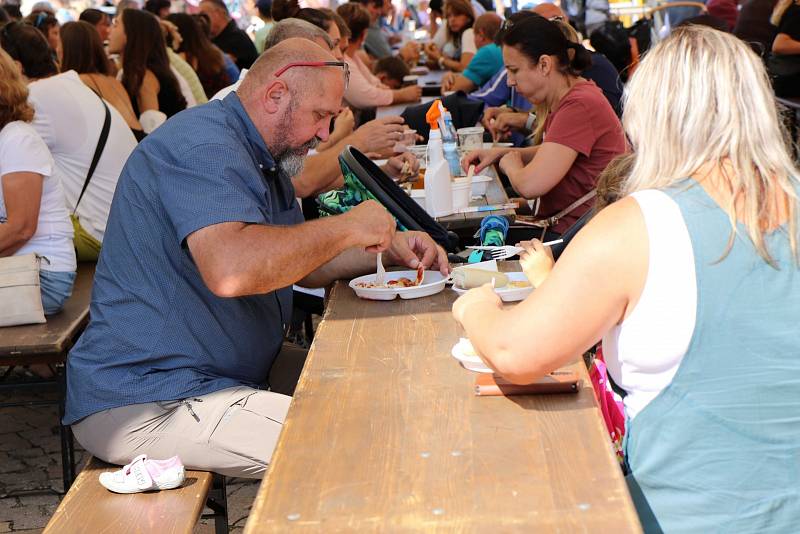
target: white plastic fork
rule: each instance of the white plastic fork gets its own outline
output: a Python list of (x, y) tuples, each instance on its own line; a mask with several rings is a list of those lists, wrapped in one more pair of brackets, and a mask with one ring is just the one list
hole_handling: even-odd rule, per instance
[(377, 271), (375, 283), (380, 286), (384, 285), (385, 281), (385, 269), (382, 262), (382, 253), (377, 253)]
[[(500, 260), (507, 259), (521, 253), (525, 250), (524, 248), (507, 245), (503, 246), (469, 246), (466, 248), (470, 249), (488, 251), (492, 260)], [(564, 239), (555, 240), (543, 243), (543, 246), (551, 246), (557, 244), (562, 243)]]

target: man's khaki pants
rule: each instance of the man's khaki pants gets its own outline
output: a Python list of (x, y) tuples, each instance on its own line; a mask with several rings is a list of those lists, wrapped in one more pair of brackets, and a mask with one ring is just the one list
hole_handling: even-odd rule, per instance
[(102, 411), (87, 417), (71, 426), (78, 442), (93, 455), (107, 462), (120, 465), (126, 464), (142, 453), (151, 458), (163, 460), (177, 454), (188, 469), (212, 471), (229, 476), (259, 478), (263, 476), (275, 447), (290, 404), (292, 394), (305, 359), (305, 350), (285, 344), (270, 373), (271, 392), (247, 387), (233, 387), (198, 397), (174, 401), (137, 404)]

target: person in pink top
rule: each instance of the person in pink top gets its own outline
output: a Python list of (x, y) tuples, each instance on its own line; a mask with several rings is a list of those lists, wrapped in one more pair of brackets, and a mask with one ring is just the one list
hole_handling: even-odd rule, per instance
[(349, 85), (345, 93), (345, 100), (352, 108), (363, 109), (394, 104), (417, 102), (421, 96), (421, 88), (417, 85), (413, 85), (399, 89), (391, 89), (381, 83), (379, 79), (373, 75), (357, 53), (361, 50), (370, 22), (369, 14), (361, 4), (351, 2), (339, 6), (337, 13), (343, 18), (351, 32), (351, 37), (344, 58), (349, 67), (350, 73)]
[(600, 89), (592, 82), (580, 77), (579, 73), (591, 65), (591, 55), (584, 47), (568, 40), (555, 23), (536, 15), (508, 25), (501, 37), (504, 63), (508, 73), (508, 85), (536, 105), (542, 104), (551, 111), (545, 121), (543, 141), (540, 145), (519, 149), (503, 148), (472, 151), (463, 160), (464, 168), (476, 163), (476, 172), (497, 161), (515, 189), (524, 199), (537, 199), (535, 214), (542, 219), (551, 217), (577, 203), (568, 213), (564, 214), (550, 230), (560, 235), (592, 207), (594, 199), (585, 197), (595, 189), (598, 176), (613, 158), (626, 152), (626, 143), (622, 127), (614, 111)]

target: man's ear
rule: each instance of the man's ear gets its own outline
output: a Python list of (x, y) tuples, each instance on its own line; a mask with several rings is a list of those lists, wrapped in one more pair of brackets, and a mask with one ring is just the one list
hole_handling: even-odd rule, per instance
[(380, 73), (376, 73), (375, 75), (379, 80), (382, 83), (386, 84), (386, 83), (388, 76), (386, 72), (378, 72)]
[(14, 63), (20, 75), (25, 76), (25, 74), (23, 66), (21, 62), (17, 60), (13, 60)]
[(283, 80), (275, 80), (266, 87), (264, 95), (264, 105), (267, 112), (271, 114), (277, 113), (286, 103), (290, 98), (290, 94), (287, 86)]

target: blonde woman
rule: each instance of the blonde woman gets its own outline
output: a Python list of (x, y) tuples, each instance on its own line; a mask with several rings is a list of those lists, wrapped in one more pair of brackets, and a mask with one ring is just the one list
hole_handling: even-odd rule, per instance
[(769, 62), (770, 70), (774, 77), (773, 85), (777, 95), (783, 97), (800, 97), (800, 0), (780, 0), (773, 11), (770, 21), (777, 29), (777, 34), (772, 45), (772, 55)]
[[(800, 456), (800, 337), (797, 330), (800, 305), (800, 269), (798, 265), (798, 177), (763, 64), (745, 43), (725, 33), (695, 25), (681, 28), (649, 52), (628, 84), (623, 123), (636, 154), (625, 188), (626, 197), (601, 211), (576, 237), (531, 297), (506, 311), (488, 286), (470, 291), (455, 303), (453, 312), (482, 358), (500, 374), (516, 383), (526, 383), (569, 362), (602, 338), (610, 375), (626, 392), (628, 482), (646, 531), (685, 532), (791, 532), (800, 521), (797, 461)], [(550, 263), (538, 243), (525, 259), (531, 269)]]
[(60, 183), (53, 176), (53, 160), (47, 146), (30, 124), (35, 112), (28, 102), (28, 90), (15, 64), (6, 52), (0, 49), (0, 257), (35, 253), (47, 258), (41, 263), (40, 280), (42, 302), (45, 314), (53, 314), (61, 310), (66, 299), (71, 295), (76, 271), (76, 260), (73, 245), (73, 232)]

